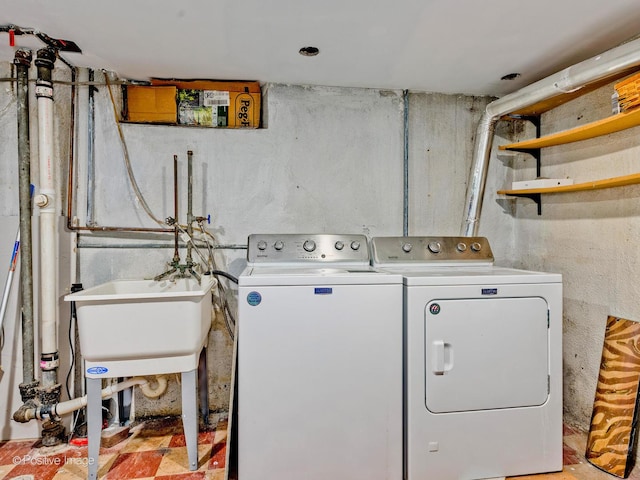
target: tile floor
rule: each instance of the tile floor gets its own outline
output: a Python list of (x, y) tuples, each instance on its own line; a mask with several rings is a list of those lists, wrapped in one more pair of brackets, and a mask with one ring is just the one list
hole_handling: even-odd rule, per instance
[[(122, 480), (127, 479), (150, 480), (224, 480), (226, 451), (227, 427), (226, 420), (216, 421), (214, 425), (201, 430), (198, 440), (199, 466), (198, 471), (188, 471), (187, 451), (180, 417), (149, 420), (132, 428), (129, 437), (115, 446), (100, 449), (98, 478), (106, 480)], [(36, 441), (20, 441), (0, 442), (0, 480), (83, 480), (87, 478), (87, 447), (76, 447), (67, 445), (37, 448)]]
[[(227, 432), (227, 422), (223, 419), (199, 433), (199, 469), (191, 473), (187, 468), (187, 454), (180, 418), (149, 420), (133, 428), (128, 439), (110, 448), (101, 448), (99, 463), (99, 478), (106, 480), (136, 479), (141, 480), (224, 480)], [(36, 448), (36, 441), (0, 442), (0, 480), (76, 480), (85, 479), (87, 474), (86, 459), (86, 447), (61, 446)], [(510, 480), (612, 480), (616, 478), (597, 469), (585, 461), (583, 453), (586, 445), (586, 433), (565, 425), (564, 434), (564, 467), (563, 472), (522, 477), (511, 477)], [(629, 479), (640, 480), (640, 468), (635, 468)]]

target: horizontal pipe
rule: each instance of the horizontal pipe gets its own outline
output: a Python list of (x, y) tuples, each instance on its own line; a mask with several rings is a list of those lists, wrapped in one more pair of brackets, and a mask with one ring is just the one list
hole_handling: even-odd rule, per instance
[[(33, 419), (39, 419), (56, 418), (80, 409), (87, 405), (87, 395), (52, 405), (28, 406), (24, 405), (14, 414), (13, 419), (18, 422), (25, 423)], [(101, 390), (101, 399), (109, 398), (119, 392), (134, 386), (139, 386), (143, 394), (150, 398), (158, 398), (167, 390), (168, 380), (165, 375), (159, 375), (155, 377), (156, 379), (156, 385), (151, 384), (146, 378), (140, 377), (134, 377), (125, 381), (111, 385)]]
[[(104, 244), (84, 242), (79, 242), (76, 248), (103, 249), (173, 249), (175, 244), (171, 243), (159, 244), (153, 243), (127, 244), (119, 243), (121, 244)], [(247, 245), (235, 245), (231, 244), (229, 245), (215, 245), (211, 247), (214, 249), (222, 249), (239, 250), (248, 249)], [(201, 244), (196, 242), (195, 245), (199, 248), (207, 248), (207, 244)]]
[(156, 228), (136, 227), (125, 227), (103, 226), (93, 226), (95, 227), (73, 225), (71, 217), (68, 217), (67, 228), (72, 231), (80, 231), (103, 232), (144, 232), (167, 233), (174, 233), (173, 229)]

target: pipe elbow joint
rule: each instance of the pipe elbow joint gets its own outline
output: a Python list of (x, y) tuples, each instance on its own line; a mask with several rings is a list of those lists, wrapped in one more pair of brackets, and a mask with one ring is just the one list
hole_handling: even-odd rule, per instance
[(23, 404), (13, 415), (13, 420), (20, 423), (28, 423), (32, 419), (36, 418), (36, 407), (28, 404)]
[(164, 394), (167, 388), (168, 382), (167, 376), (163, 375), (159, 375), (155, 377), (155, 381), (153, 384), (149, 382), (141, 383), (139, 386), (142, 392), (146, 397), (151, 398), (157, 398)]

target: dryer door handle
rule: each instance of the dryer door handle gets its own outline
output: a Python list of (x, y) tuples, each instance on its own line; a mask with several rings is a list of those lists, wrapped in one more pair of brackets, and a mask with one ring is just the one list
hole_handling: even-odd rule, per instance
[(434, 340), (432, 343), (432, 370), (435, 375), (443, 375), (453, 367), (453, 352), (451, 344), (448, 343), (443, 340)]

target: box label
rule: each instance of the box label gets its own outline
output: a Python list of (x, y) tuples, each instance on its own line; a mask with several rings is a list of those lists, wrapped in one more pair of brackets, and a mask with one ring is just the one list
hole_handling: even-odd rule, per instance
[(253, 97), (249, 94), (245, 93), (241, 93), (236, 97), (235, 108), (236, 113), (237, 125), (241, 127), (247, 127), (256, 126), (258, 125), (253, 125), (251, 115), (254, 110), (255, 106)]
[(228, 91), (205, 90), (203, 93), (203, 106), (207, 107), (230, 106), (230, 96)]

